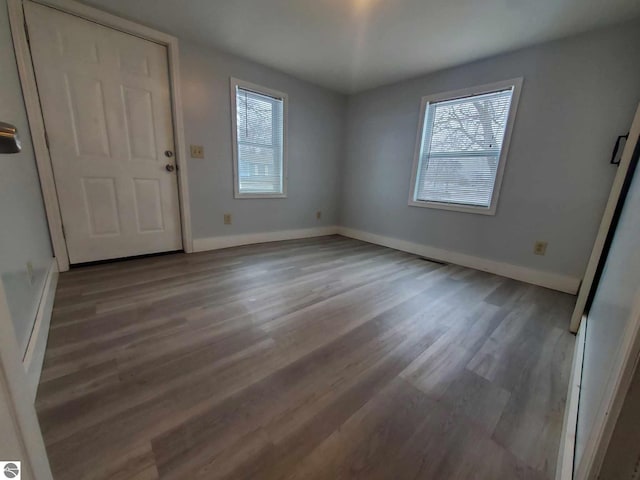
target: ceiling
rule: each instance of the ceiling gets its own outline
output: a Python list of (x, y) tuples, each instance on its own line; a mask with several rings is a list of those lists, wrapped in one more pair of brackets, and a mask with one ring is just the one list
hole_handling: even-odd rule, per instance
[(640, 1), (632, 0), (244, 0), (84, 0), (89, 4), (185, 38), (245, 57), (323, 86), (345, 93), (352, 93), (526, 46), (612, 24), (640, 16)]

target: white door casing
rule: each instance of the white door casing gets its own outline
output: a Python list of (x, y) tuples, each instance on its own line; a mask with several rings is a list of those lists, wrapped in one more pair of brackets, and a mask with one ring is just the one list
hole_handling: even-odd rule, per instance
[(595, 292), (592, 303), (587, 314), (585, 337), (583, 369), (580, 393), (576, 438), (575, 479), (596, 479), (639, 357), (640, 337), (640, 252), (637, 245), (640, 234), (640, 170), (637, 166), (640, 145), (637, 132), (629, 136), (628, 144), (630, 151), (626, 177), (618, 195), (623, 204), (616, 222), (612, 224), (613, 236)]
[[(165, 165), (175, 166), (171, 100), (166, 47), (39, 4), (24, 2), (25, 13), (30, 35), (32, 56), (39, 91), (70, 262), (77, 263), (165, 251), (182, 249), (178, 190), (176, 171), (168, 172)], [(166, 151), (171, 152), (171, 157), (164, 156)]]
[(587, 303), (596, 278), (596, 274), (604, 249), (606, 241), (620, 197), (623, 186), (630, 164), (637, 141), (640, 135), (640, 104), (638, 106), (627, 137), (632, 141), (627, 141), (624, 147), (606, 206), (583, 279), (578, 295), (575, 307), (571, 318), (570, 331), (574, 333), (578, 331), (582, 317), (586, 312)]

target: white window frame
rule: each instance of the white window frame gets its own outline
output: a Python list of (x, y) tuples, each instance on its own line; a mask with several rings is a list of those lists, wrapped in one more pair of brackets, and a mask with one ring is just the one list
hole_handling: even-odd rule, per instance
[[(288, 95), (285, 93), (231, 77), (230, 82), (231, 110), (232, 132), (232, 150), (234, 182), (234, 199), (240, 199), (287, 198), (288, 168)], [(245, 89), (263, 95), (283, 100), (283, 154), (282, 177), (282, 192), (274, 193), (241, 193), (239, 186), (238, 149), (237, 126), (237, 103), (236, 94), (237, 88)]]
[[(522, 77), (479, 86), (422, 97), (418, 129), (413, 163), (408, 205), (412, 206), (488, 215), (495, 215), (500, 191), (510, 143), (513, 126), (517, 110), (523, 79)], [(460, 205), (461, 204), (416, 200), (416, 186), (420, 164), (420, 156), (424, 130), (425, 115), (429, 104), (443, 101), (489, 93), (513, 87), (511, 103), (503, 140), (501, 153), (499, 159), (490, 206), (489, 207)]]

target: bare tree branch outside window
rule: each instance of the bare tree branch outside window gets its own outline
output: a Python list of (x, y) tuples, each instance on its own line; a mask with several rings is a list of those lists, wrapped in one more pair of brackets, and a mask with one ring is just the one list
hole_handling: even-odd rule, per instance
[(508, 116), (510, 106), (511, 90), (430, 104), (427, 109), (422, 152), (422, 171), (419, 178), (418, 192), (423, 195), (421, 199), (462, 203), (466, 201), (486, 206), (490, 201)]

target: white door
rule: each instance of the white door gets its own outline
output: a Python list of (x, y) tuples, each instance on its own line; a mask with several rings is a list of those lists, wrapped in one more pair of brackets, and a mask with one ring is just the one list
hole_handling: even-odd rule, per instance
[(167, 52), (164, 46), (31, 2), (26, 1), (25, 11), (35, 72), (49, 143), (54, 175), (70, 262), (77, 263), (182, 249), (177, 178), (175, 163)]

